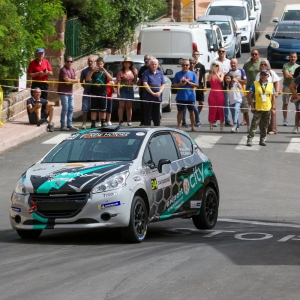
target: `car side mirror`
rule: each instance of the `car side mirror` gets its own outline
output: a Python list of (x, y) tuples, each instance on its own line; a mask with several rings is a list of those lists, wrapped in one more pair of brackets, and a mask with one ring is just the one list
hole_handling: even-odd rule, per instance
[(259, 8), (258, 6), (254, 6), (254, 10), (256, 11), (260, 9)]
[(155, 167), (155, 166), (154, 162), (150, 161), (149, 161), (145, 164), (149, 167), (151, 168), (149, 169), (154, 169)]
[(274, 17), (276, 18), (272, 18), (274, 19), (272, 20), (274, 23), (278, 23), (279, 19), (278, 21), (278, 17)]
[(223, 40), (226, 41), (228, 37), (226, 35), (225, 37), (224, 35)]
[(253, 16), (251, 16), (250, 15), (249, 20), (255, 20), (257, 18)]
[(271, 38), (270, 34), (266, 34), (265, 37), (270, 40), (271, 40)]
[(237, 35), (241, 34), (241, 32), (242, 31), (238, 30), (234, 33)]
[(172, 162), (168, 159), (160, 159), (158, 163), (158, 172), (161, 173), (162, 173), (162, 166), (165, 164), (169, 164)]
[(167, 75), (173, 75), (173, 70), (171, 69), (166, 69), (165, 74), (165, 75), (169, 76)]

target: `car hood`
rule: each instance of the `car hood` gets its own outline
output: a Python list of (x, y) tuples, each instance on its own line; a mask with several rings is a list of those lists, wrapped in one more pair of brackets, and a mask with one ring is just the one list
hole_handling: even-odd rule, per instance
[(102, 181), (115, 174), (128, 170), (132, 162), (117, 162), (75, 163), (47, 163), (37, 164), (28, 169), (23, 178), (23, 182), (29, 193), (46, 194), (68, 193), (83, 192), (90, 192), (93, 187)]
[(279, 48), (290, 49), (299, 49), (300, 47), (300, 40), (296, 39), (286, 39), (276, 38), (272, 38), (272, 40), (277, 42), (280, 45)]

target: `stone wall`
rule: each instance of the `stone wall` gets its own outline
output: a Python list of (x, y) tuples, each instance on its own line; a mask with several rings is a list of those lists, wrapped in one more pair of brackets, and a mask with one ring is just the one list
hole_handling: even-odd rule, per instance
[(191, 2), (182, 9), (182, 22), (193, 22), (194, 20), (194, 1)]

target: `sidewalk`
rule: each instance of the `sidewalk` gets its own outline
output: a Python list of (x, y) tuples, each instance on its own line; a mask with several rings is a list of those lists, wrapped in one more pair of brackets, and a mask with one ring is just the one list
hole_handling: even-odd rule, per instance
[[(3, 127), (0, 127), (0, 153), (3, 151), (36, 137), (46, 132), (47, 132), (47, 124), (44, 124), (39, 127), (38, 126), (29, 124), (28, 118), (27, 114), (14, 121), (9, 122), (5, 122)], [(81, 114), (81, 97), (82, 89), (78, 89), (74, 94), (74, 112), (73, 117), (78, 118)], [(54, 107), (54, 117), (53, 119), (55, 130), (59, 130), (60, 126), (60, 119), (61, 107)]]

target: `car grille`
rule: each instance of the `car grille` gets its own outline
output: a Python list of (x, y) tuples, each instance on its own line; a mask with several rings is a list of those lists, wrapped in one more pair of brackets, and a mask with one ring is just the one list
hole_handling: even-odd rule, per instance
[(87, 202), (89, 194), (85, 193), (78, 194), (54, 195), (52, 196), (48, 195), (44, 195), (30, 194), (28, 202), (29, 206), (31, 207), (35, 204), (37, 208), (36, 212), (43, 217), (52, 218), (68, 218), (74, 216), (80, 212)]

